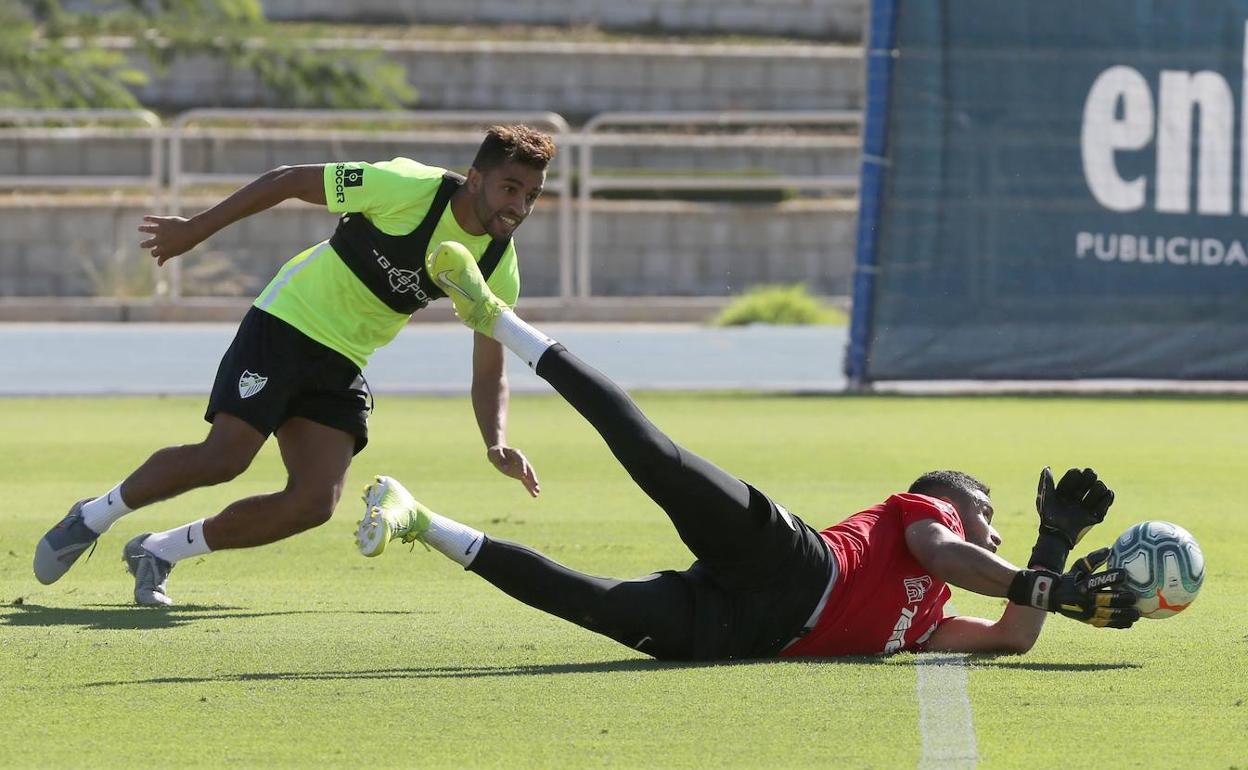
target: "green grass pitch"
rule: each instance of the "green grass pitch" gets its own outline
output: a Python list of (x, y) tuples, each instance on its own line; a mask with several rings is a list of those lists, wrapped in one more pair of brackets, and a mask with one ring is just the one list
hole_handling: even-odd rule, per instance
[[(357, 556), (351, 541), (360, 489), (373, 472), (397, 475), (433, 507), (495, 535), (529, 544), (570, 565), (599, 574), (633, 576), (690, 562), (667, 520), (630, 482), (589, 427), (556, 397), (514, 398), (510, 438), (534, 461), (545, 491), (536, 502), (486, 464), (466, 399), (380, 398), (370, 446), (353, 467), (348, 491), (331, 524), (265, 549), (219, 553), (178, 565), (169, 584), (178, 606), (168, 611), (133, 608), (119, 549), (130, 536), (212, 514), (231, 499), (280, 487), (284, 477), (273, 445), (233, 484), (198, 491), (123, 519), (58, 585), (40, 587), (29, 570), (36, 539), (77, 497), (101, 493), (159, 446), (201, 438), (200, 399), (45, 399), (0, 401), (0, 766), (174, 766), (707, 767), (916, 767), (923, 756), (914, 655), (821, 662), (762, 662), (699, 666), (662, 664), (515, 602), (435, 553), (396, 547), (374, 561)], [(1189, 611), (1166, 621), (1143, 621), (1127, 633), (1093, 629), (1055, 617), (1027, 656), (971, 658), (967, 681), (981, 768), (1030, 768), (1066, 766), (1248, 768), (1248, 513), (1245, 509), (1248, 403), (1226, 399), (955, 399), (641, 395), (642, 407), (678, 441), (757, 485), (814, 525), (827, 525), (902, 488), (924, 470), (954, 466), (991, 484), (1006, 559), (1023, 560), (1034, 537), (1034, 482), (1041, 466), (1092, 465), (1119, 494), (1108, 522), (1084, 541), (1090, 550), (1141, 519), (1170, 519), (1188, 528), (1202, 543), (1209, 568), (1203, 594)], [(1003, 602), (954, 590), (960, 612), (996, 617)]]

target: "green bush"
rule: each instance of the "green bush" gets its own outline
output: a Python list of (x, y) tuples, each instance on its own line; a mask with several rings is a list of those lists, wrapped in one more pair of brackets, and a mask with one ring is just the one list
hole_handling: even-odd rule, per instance
[(826, 306), (810, 294), (804, 284), (788, 285), (764, 285), (753, 288), (732, 302), (713, 320), (713, 324), (722, 326), (743, 325), (757, 323), (784, 325), (841, 324), (846, 322), (845, 314), (838, 309)]

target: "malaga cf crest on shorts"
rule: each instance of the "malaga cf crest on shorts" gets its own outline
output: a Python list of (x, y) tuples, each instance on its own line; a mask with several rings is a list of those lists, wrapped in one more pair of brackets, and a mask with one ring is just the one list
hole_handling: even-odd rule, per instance
[(244, 399), (254, 395), (262, 390), (268, 381), (268, 378), (256, 373), (245, 370), (240, 378), (238, 386), (240, 397)]

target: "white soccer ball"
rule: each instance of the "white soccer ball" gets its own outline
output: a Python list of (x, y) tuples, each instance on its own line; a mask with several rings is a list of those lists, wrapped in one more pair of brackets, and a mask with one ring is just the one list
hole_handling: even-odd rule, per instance
[(1137, 607), (1143, 617), (1157, 619), (1169, 617), (1182, 611), (1192, 603), (1202, 586), (1205, 572), (1204, 558), (1199, 545), (1187, 530), (1166, 521), (1145, 521), (1126, 530), (1113, 544), (1108, 561), (1108, 568), (1123, 568), (1127, 574), (1126, 586), (1137, 596)]

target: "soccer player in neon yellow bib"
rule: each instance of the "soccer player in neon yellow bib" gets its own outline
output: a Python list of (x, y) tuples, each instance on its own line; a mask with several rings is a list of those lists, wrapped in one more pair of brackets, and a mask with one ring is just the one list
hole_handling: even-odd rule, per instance
[[(519, 296), (519, 275), (512, 235), (534, 207), (555, 149), (552, 138), (523, 125), (490, 127), (466, 177), (404, 158), (380, 163), (345, 163), (283, 167), (268, 172), (209, 209), (192, 217), (146, 216), (139, 230), (148, 236), (141, 244), (161, 266), (234, 222), (295, 197), (343, 215), (333, 236), (289, 260), (252, 304), (220, 365), (205, 417), (212, 425), (202, 443), (163, 448), (103, 496), (78, 501), (37, 545), (33, 569), (42, 584), (54, 583), (117, 519), (134, 510), (200, 487), (227, 482), (245, 471), (269, 436), (275, 433), (289, 477), (284, 490), (237, 501), (217, 514), (164, 532), (139, 535), (124, 546), (123, 557), (135, 580), (135, 602), (145, 605), (171, 605), (165, 582), (174, 563), (213, 551), (266, 545), (327, 522), (338, 503), (351, 460), (366, 445), (370, 395), (361, 373), (373, 352), (391, 341), (413, 313), (446, 293), (426, 272), (426, 256), (441, 242), (460, 243), (477, 263), (492, 292), (511, 307)], [(490, 462), (503, 473), (520, 481), (532, 497), (541, 491), (536, 474), (522, 452), (506, 443), (508, 396), (502, 345), (480, 333), (474, 335), (471, 399)]]

